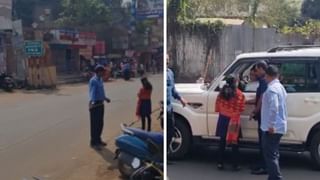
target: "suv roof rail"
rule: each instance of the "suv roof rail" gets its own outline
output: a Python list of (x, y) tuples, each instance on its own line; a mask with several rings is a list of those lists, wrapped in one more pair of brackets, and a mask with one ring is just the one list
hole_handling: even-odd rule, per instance
[(310, 48), (318, 48), (316, 47), (320, 48), (320, 45), (289, 45), (285, 46), (285, 45), (283, 46), (279, 46), (269, 49), (267, 52), (271, 53), (280, 51), (293, 50), (301, 49)]

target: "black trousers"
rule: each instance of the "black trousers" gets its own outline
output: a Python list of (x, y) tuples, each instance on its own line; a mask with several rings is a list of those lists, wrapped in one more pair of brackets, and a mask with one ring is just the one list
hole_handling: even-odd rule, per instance
[(260, 168), (264, 168), (265, 170), (266, 166), (263, 150), (263, 146), (262, 139), (263, 132), (260, 128), (261, 124), (261, 112), (260, 112), (256, 114), (256, 119), (258, 122), (258, 129), (259, 145), (259, 158), (258, 167)]
[(265, 160), (268, 174), (269, 174), (268, 180), (281, 180), (283, 179), (280, 171), (279, 158), (280, 158), (279, 147), (280, 142), (281, 138), (284, 135), (280, 134), (270, 134), (267, 132), (263, 132), (262, 135), (262, 141), (264, 149), (263, 153), (264, 153)]
[(145, 130), (145, 126), (146, 120), (147, 118), (147, 127), (148, 131), (151, 131), (151, 116), (149, 115), (145, 115), (147, 116), (141, 116), (142, 125), (142, 129)]
[(91, 142), (90, 140), (91, 145), (95, 145), (99, 144), (102, 140), (101, 139), (101, 135), (103, 130), (104, 122), (104, 105), (100, 105), (91, 109), (90, 110), (90, 118)]
[[(218, 163), (219, 163), (223, 164), (224, 162), (225, 157), (226, 141), (226, 136), (224, 136), (220, 138), (218, 153)], [(231, 146), (232, 150), (232, 154), (231, 157), (233, 165), (238, 165), (239, 157), (239, 148), (237, 144), (232, 144)]]
[(174, 135), (174, 119), (172, 111), (167, 111), (167, 147), (169, 150), (171, 142)]

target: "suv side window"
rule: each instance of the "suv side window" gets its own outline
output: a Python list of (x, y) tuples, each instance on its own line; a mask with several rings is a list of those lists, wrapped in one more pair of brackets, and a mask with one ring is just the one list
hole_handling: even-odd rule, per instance
[(310, 92), (320, 92), (319, 85), (319, 79), (320, 77), (319, 72), (320, 72), (319, 68), (319, 64), (315, 61), (287, 61), (283, 62), (276, 63), (274, 64), (278, 66), (280, 70), (280, 76), (279, 78), (281, 82), (284, 86), (288, 93)]
[[(241, 60), (237, 63), (232, 66), (224, 75), (225, 77), (230, 74), (234, 74), (239, 76), (240, 81), (239, 84), (239, 88), (244, 92), (255, 92), (258, 86), (258, 82), (252, 82), (250, 79), (250, 70), (256, 62), (261, 61), (261, 60), (268, 61), (268, 60), (269, 59), (265, 58), (257, 59), (243, 59)], [(219, 91), (219, 87), (215, 89), (215, 91)]]
[(308, 92), (320, 92), (320, 64), (319, 62), (316, 62), (312, 63), (308, 63), (306, 68), (307, 68), (306, 86), (307, 93)]
[(306, 64), (304, 63), (293, 63), (287, 62), (280, 65), (280, 72), (281, 74), (279, 78), (288, 92), (304, 92), (305, 87), (306, 83), (305, 75), (306, 73)]

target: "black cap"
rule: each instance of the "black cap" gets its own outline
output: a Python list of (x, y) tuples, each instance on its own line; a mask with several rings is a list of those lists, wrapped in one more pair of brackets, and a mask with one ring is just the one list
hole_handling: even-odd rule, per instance
[(105, 71), (105, 70), (104, 66), (100, 65), (97, 65), (94, 70), (96, 71), (94, 72), (98, 72)]

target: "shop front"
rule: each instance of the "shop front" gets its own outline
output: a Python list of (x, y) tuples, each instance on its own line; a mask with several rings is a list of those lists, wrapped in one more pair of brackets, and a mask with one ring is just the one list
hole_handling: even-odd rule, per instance
[[(60, 29), (58, 30), (52, 30), (51, 33), (53, 35), (53, 39), (50, 44), (52, 55), (53, 60), (57, 68), (57, 74), (79, 74), (82, 68), (81, 65), (82, 65), (80, 55), (83, 50), (90, 50), (95, 44), (96, 38), (95, 33), (80, 32), (73, 30)], [(90, 55), (85, 55), (90, 57)]]

